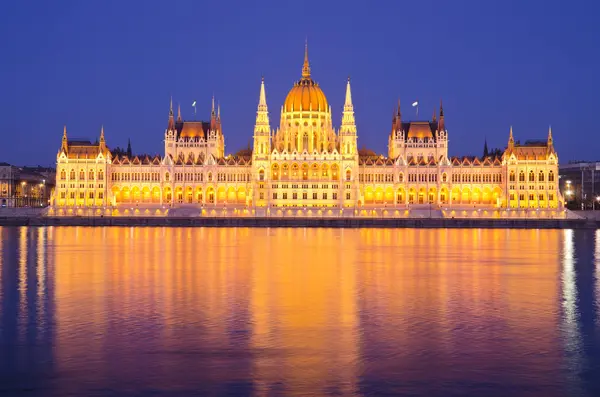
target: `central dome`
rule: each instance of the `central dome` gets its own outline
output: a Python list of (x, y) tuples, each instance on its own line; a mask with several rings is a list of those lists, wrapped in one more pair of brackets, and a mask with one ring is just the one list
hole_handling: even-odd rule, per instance
[(306, 45), (304, 63), (302, 70), (302, 77), (299, 81), (295, 82), (293, 87), (289, 92), (284, 103), (284, 112), (315, 111), (327, 112), (328, 108), (328, 103), (324, 93), (316, 82), (312, 80), (310, 73), (310, 68), (308, 58), (308, 51)]

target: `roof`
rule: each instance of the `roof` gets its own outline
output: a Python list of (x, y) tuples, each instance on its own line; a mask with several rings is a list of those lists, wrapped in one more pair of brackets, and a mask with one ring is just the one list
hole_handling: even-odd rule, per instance
[[(95, 159), (100, 152), (100, 143), (93, 143), (88, 140), (81, 140), (67, 140), (67, 153), (68, 158), (73, 159)], [(104, 153), (106, 155), (109, 151), (107, 147)]]
[(541, 141), (537, 140), (535, 141), (526, 141), (525, 144), (515, 144), (514, 147), (513, 152), (518, 159), (523, 160), (546, 160), (549, 154), (549, 149), (548, 145), (546, 141)]
[(435, 131), (437, 130), (438, 124), (437, 122), (421, 121), (409, 121), (411, 122), (402, 123), (402, 128), (406, 133), (406, 138), (427, 139), (435, 139)]
[(210, 131), (211, 123), (206, 121), (177, 121), (175, 124), (175, 128), (177, 132), (177, 138), (206, 138), (205, 132)]

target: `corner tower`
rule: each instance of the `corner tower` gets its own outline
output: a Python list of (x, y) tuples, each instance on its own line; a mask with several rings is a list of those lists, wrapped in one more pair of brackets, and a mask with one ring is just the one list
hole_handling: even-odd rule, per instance
[(271, 151), (270, 144), (270, 128), (267, 103), (266, 102), (266, 95), (264, 81), (262, 77), (260, 90), (259, 99), (254, 130), (254, 135), (253, 156), (255, 159), (266, 158)]

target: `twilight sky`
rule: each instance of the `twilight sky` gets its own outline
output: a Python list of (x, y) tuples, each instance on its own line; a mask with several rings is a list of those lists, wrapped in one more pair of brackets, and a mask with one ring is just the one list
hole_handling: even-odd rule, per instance
[(132, 1), (36, 1), (22, 0), (3, 3), (0, 15), (0, 161), (20, 164), (54, 164), (64, 123), (71, 137), (96, 138), (103, 123), (109, 147), (124, 146), (130, 137), (134, 152), (163, 153), (163, 136), (167, 121), (170, 94), (181, 106), (184, 119), (193, 119), (192, 101), (198, 100), (198, 118), (208, 119), (213, 92), (220, 105), (227, 153), (246, 146), (252, 135), (261, 78), (264, 74), (272, 128), (278, 127), (280, 108), (293, 82), (300, 77), (305, 37), (308, 37), (312, 75), (324, 91), (333, 110), (334, 125), (339, 128), (346, 78), (351, 76), (360, 147), (365, 146), (386, 154), (393, 108), (400, 97), (404, 120), (416, 118), (411, 102), (418, 98), (420, 103), (419, 118), (430, 117), (442, 97), (449, 134), (451, 155), (480, 155), (485, 137), (491, 147), (504, 147), (512, 124), (516, 140), (545, 138), (551, 124), (561, 163), (574, 159), (600, 160), (600, 141), (597, 137), (600, 82), (600, 5), (595, 0), (461, 1), (429, 0), (349, 1), (223, 1)]

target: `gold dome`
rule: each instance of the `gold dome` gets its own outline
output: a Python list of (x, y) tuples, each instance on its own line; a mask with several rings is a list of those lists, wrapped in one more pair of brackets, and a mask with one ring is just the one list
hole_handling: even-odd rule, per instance
[(308, 51), (306, 45), (304, 63), (302, 71), (302, 77), (299, 81), (295, 82), (293, 87), (289, 92), (284, 103), (284, 112), (299, 111), (310, 111), (308, 110), (326, 112), (328, 109), (328, 103), (325, 95), (317, 83), (312, 80), (310, 73), (310, 68), (308, 58)]

